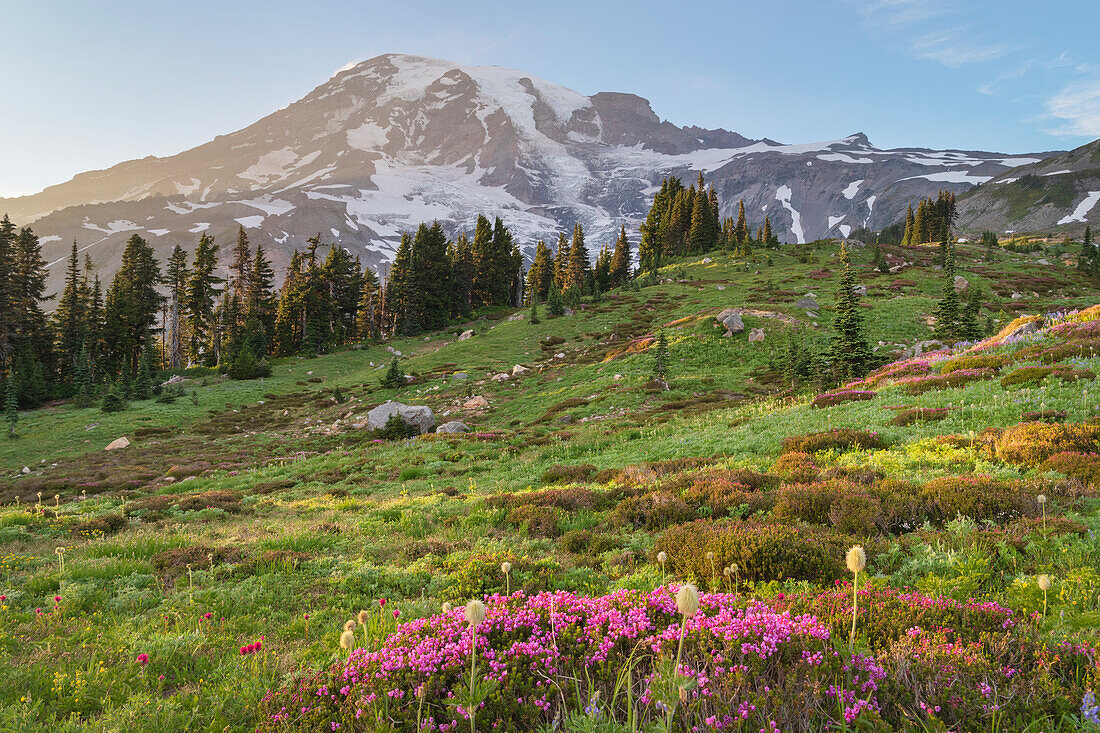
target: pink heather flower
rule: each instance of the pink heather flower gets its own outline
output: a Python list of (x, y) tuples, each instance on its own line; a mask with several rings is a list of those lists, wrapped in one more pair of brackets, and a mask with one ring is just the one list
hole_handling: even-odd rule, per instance
[(203, 619), (209, 620), (213, 618), (213, 616), (212, 612), (208, 612), (202, 616)]
[(391, 613), (393, 613), (393, 617), (395, 620), (399, 618), (400, 614), (400, 610), (396, 609)]
[(55, 604), (56, 603), (60, 603), (62, 599), (61, 596), (58, 595), (54, 597)]
[(136, 660), (140, 665), (144, 666), (149, 662), (149, 657), (147, 653), (140, 653), (136, 658)]
[(380, 598), (378, 602), (380, 607), (384, 608), (387, 602), (387, 598)]

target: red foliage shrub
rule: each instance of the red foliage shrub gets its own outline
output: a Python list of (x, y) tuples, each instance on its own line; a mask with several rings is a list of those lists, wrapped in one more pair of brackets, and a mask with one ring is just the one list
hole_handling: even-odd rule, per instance
[(1067, 451), (1086, 453), (1095, 452), (1100, 434), (1100, 425), (1086, 424), (1053, 424), (1042, 422), (1028, 422), (1006, 428), (996, 442), (996, 456), (1005, 462), (1035, 467), (1055, 454)]
[(1094, 488), (1100, 488), (1100, 454), (1095, 452), (1087, 453), (1068, 451), (1063, 451), (1050, 456), (1044, 460), (1040, 466), (1043, 470), (1056, 472), (1077, 479)]
[(773, 465), (772, 471), (787, 481), (805, 483), (811, 482), (817, 479), (819, 474), (819, 469), (810, 454), (802, 452), (790, 452), (780, 456)]
[(821, 408), (830, 407), (841, 404), (854, 401), (864, 401), (874, 399), (876, 393), (872, 391), (860, 390), (844, 390), (840, 391), (823, 393), (815, 396), (811, 403), (813, 407)]

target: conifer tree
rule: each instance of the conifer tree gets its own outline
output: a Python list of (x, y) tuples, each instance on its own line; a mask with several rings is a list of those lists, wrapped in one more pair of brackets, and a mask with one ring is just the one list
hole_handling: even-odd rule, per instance
[(214, 306), (217, 296), (223, 291), (217, 286), (225, 280), (216, 275), (218, 245), (208, 235), (202, 234), (195, 251), (192, 265), (187, 284), (184, 308), (188, 324), (188, 354), (192, 361), (205, 363), (209, 366), (216, 365), (218, 358), (217, 349), (218, 333)]
[(762, 235), (762, 244), (766, 246), (772, 244), (773, 234), (769, 216), (765, 216)]
[(738, 215), (735, 230), (735, 236), (738, 244), (742, 244), (747, 241), (749, 234), (745, 211), (744, 203), (743, 199), (739, 200)]
[(578, 296), (586, 294), (586, 285), (589, 262), (588, 252), (585, 245), (583, 228), (580, 223), (575, 223), (572, 239), (569, 250), (569, 258), (567, 263), (565, 291), (573, 290)]
[(123, 253), (121, 266), (107, 291), (103, 306), (103, 346), (106, 351), (111, 371), (129, 379), (136, 368), (146, 341), (151, 337), (151, 330), (155, 325), (163, 297), (157, 288), (161, 281), (160, 270), (152, 249), (143, 238), (136, 234), (130, 237)]
[(564, 307), (562, 295), (556, 280), (551, 285), (548, 296), (547, 306), (550, 316), (560, 316), (564, 314)]
[(187, 264), (186, 252), (177, 244), (173, 249), (167, 263), (165, 280), (168, 290), (168, 318), (166, 340), (166, 349), (168, 357), (168, 368), (174, 370), (182, 369), (183, 363), (184, 329), (184, 317), (183, 310), (186, 297), (186, 291), (190, 273)]
[(914, 240), (915, 218), (911, 203), (908, 207), (905, 219), (905, 229), (902, 244), (904, 246), (908, 246), (915, 243)]
[(1093, 274), (1097, 271), (1097, 259), (1098, 261), (1097, 247), (1093, 244), (1091, 234), (1091, 227), (1087, 225), (1083, 236), (1080, 253), (1077, 262), (1077, 269), (1086, 273)]
[(16, 384), (16, 380), (14, 372), (9, 371), (5, 384), (5, 398), (4, 403), (5, 421), (8, 425), (8, 435), (9, 439), (13, 439), (17, 437), (16, 428), (18, 421), (18, 397)]
[(532, 303), (544, 300), (548, 297), (550, 286), (554, 278), (554, 266), (551, 251), (541, 238), (537, 243), (534, 259), (527, 275), (527, 288), (528, 300)]
[(248, 289), (248, 296), (245, 302), (244, 310), (246, 318), (250, 316), (255, 316), (263, 328), (267, 342), (273, 336), (276, 313), (276, 307), (274, 291), (274, 271), (261, 245), (257, 244), (252, 260), (252, 266)]
[(570, 246), (566, 234), (562, 232), (559, 235), (554, 260), (554, 280), (560, 292), (566, 287)]
[(79, 353), (74, 371), (75, 402), (77, 406), (82, 408), (87, 407), (91, 404), (92, 386), (91, 365), (87, 344), (83, 344)]
[(383, 388), (393, 389), (403, 386), (406, 382), (405, 375), (400, 366), (397, 355), (392, 358), (391, 363), (380, 383)]
[(449, 245), (448, 254), (451, 265), (451, 282), (452, 286), (451, 313), (456, 317), (465, 319), (471, 315), (471, 293), (473, 285), (473, 266), (471, 244), (466, 234), (462, 233)]
[(980, 286), (972, 283), (968, 289), (966, 303), (961, 312), (958, 331), (958, 337), (966, 341), (978, 341), (984, 334), (984, 328), (980, 318), (982, 292)]
[(863, 329), (862, 316), (856, 291), (855, 275), (846, 246), (842, 244), (840, 252), (843, 269), (835, 306), (834, 331), (831, 347), (831, 357), (842, 377), (850, 379), (862, 377), (869, 371), (872, 361), (872, 353)]
[[(228, 285), (230, 290), (236, 294), (238, 302), (243, 305), (248, 301), (250, 286), (253, 277), (252, 270), (253, 266), (252, 255), (247, 235), (242, 224), (239, 228), (237, 240), (233, 249), (231, 261), (229, 266), (230, 276)], [(241, 318), (245, 308), (242, 308)]]
[[(402, 236), (394, 261), (390, 269), (385, 295), (385, 314), (386, 324), (391, 333), (403, 335), (413, 333), (415, 329), (415, 313), (412, 305), (416, 298), (415, 281), (412, 271), (412, 238), (406, 231)], [(479, 216), (479, 229), (483, 218)], [(488, 238), (484, 246), (488, 246)]]
[(657, 335), (655, 343), (653, 347), (654, 351), (653, 368), (652, 372), (655, 379), (667, 385), (667, 380), (670, 362), (671, 358), (667, 338), (664, 331), (659, 331)]
[(450, 282), (451, 274), (450, 263), (447, 257), (447, 240), (440, 223), (436, 222), (431, 226), (420, 224), (412, 244), (410, 258), (415, 291), (418, 298), (412, 306), (416, 314), (415, 320), (421, 330), (436, 330), (443, 327), (449, 319), (451, 300)]
[(689, 250), (693, 253), (701, 253), (714, 247), (714, 235), (711, 229), (711, 215), (708, 196), (703, 192), (703, 178), (701, 172), (699, 178), (699, 193), (694, 198), (688, 240)]
[(368, 269), (363, 274), (362, 289), (356, 315), (356, 334), (358, 338), (366, 340), (374, 340), (380, 338), (381, 308), (381, 291), (378, 280), (374, 272)]
[(12, 279), (14, 268), (16, 233), (16, 228), (5, 213), (0, 220), (0, 365), (11, 365), (15, 322), (13, 304), (14, 297)]
[(958, 296), (954, 283), (956, 275), (955, 250), (953, 244), (949, 243), (942, 276), (943, 281), (941, 298), (934, 311), (935, 323), (934, 331), (937, 336), (944, 339), (956, 339), (961, 337), (960, 330), (960, 320)]
[(77, 360), (87, 338), (86, 310), (88, 305), (85, 300), (86, 288), (79, 260), (77, 245), (74, 239), (67, 265), (63, 289), (54, 316), (55, 331), (57, 335), (56, 346), (64, 381), (75, 381), (75, 371)]
[(53, 367), (52, 335), (47, 317), (40, 304), (49, 299), (45, 295), (47, 274), (46, 263), (42, 257), (39, 239), (30, 228), (24, 227), (19, 232), (13, 253), (12, 266), (8, 281), (10, 304), (14, 326), (11, 344), (16, 357), (31, 361), (38, 365), (40, 374)]
[(630, 278), (631, 254), (630, 245), (626, 235), (625, 226), (621, 226), (620, 234), (616, 242), (609, 266), (610, 283), (611, 287), (620, 287), (626, 284)]

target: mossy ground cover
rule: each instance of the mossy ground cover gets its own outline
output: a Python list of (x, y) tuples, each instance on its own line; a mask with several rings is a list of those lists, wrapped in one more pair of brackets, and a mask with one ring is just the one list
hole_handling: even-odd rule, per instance
[[(1043, 379), (1004, 388), (999, 378), (1017, 367), (1053, 365), (1036, 351), (981, 380), (912, 394), (902, 378), (874, 384), (872, 399), (822, 408), (810, 406), (811, 393), (788, 393), (779, 375), (785, 337), (795, 320), (810, 338), (825, 332), (838, 271), (835, 245), (758, 253), (753, 263), (719, 253), (666, 267), (660, 284), (617, 292), (566, 317), (509, 321), (505, 312), (424, 337), (391, 342), (416, 382), (395, 391), (377, 385), (392, 355), (379, 344), (308, 359), (278, 360), (269, 379), (236, 383), (213, 374), (185, 383), (188, 394), (169, 405), (140, 402), (115, 415), (61, 404), (21, 415), (18, 440), (0, 442), (0, 595), (0, 728), (16, 730), (251, 730), (264, 721), (263, 694), (343, 657), (336, 643), (344, 620), (387, 599), (361, 644), (376, 645), (400, 623), (489, 592), (558, 590), (597, 596), (622, 587), (646, 592), (674, 578), (766, 600), (831, 584), (844, 567), (834, 551), (852, 541), (867, 545), (874, 583), (966, 599), (995, 600), (1022, 614), (1038, 613), (1037, 634), (1050, 642), (1090, 639), (1100, 624), (1100, 509), (1095, 482), (1052, 469), (1081, 461), (1021, 463), (1000, 431), (1023, 422), (1025, 412), (1056, 413), (1066, 425), (1090, 425), (1100, 413), (1100, 396), (1091, 380)], [(870, 251), (858, 252), (870, 338), (881, 354), (932, 335), (926, 320), (941, 287), (927, 249), (896, 254), (925, 264), (886, 275), (869, 269)], [(1037, 257), (1001, 253), (992, 261), (975, 248), (961, 251), (962, 275), (985, 288), (998, 329), (1012, 319), (1017, 304), (996, 294), (1023, 281), (1045, 286), (1027, 300), (1028, 312), (1066, 311), (1095, 302), (1090, 283), (1073, 270), (1035, 265)], [(432, 406), (438, 421), (464, 419), (473, 433), (379, 442), (361, 426), (367, 409), (389, 398)], [(763, 561), (743, 538), (794, 535), (823, 557), (821, 566)], [(670, 391), (652, 385), (652, 353), (627, 347), (663, 329), (671, 348)], [(985, 348), (979, 353), (1013, 358), (1025, 348), (1065, 343), (1065, 335), (1045, 332), (1029, 341)], [(724, 307), (747, 307), (746, 333), (725, 338), (712, 317)], [(1100, 374), (1100, 358), (1076, 351), (1053, 364)], [(815, 435), (835, 428), (877, 435), (846, 444)], [(120, 434), (130, 437), (131, 447), (106, 454), (101, 448)], [(823, 308), (808, 313), (792, 303), (810, 292)], [(1038, 574), (1054, 578), (1044, 613)], [(781, 460), (786, 440), (808, 453)], [(486, 410), (462, 407), (475, 394), (487, 399)], [(912, 409), (938, 419), (895, 420)], [(530, 372), (494, 382), (518, 363)], [(764, 343), (748, 343), (751, 328), (765, 329)], [(674, 560), (664, 568), (654, 560), (663, 547)], [(736, 557), (741, 569), (731, 578), (722, 572)], [(708, 563), (701, 546), (726, 555)], [(456, 334), (472, 326), (476, 336), (459, 342)]]

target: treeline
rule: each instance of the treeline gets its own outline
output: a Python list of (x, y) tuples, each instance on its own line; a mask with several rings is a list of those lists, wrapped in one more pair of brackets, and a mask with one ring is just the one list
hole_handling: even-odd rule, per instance
[(478, 218), (472, 238), (463, 233), (449, 240), (439, 223), (420, 225), (415, 234), (403, 234), (385, 284), (344, 248), (312, 237), (303, 251), (294, 250), (281, 289), (274, 289), (275, 273), (262, 245), (252, 247), (242, 226), (228, 259), (227, 278), (219, 277), (219, 246), (203, 233), (191, 255), (177, 244), (162, 267), (149, 243), (136, 233), (126, 242), (120, 268), (105, 289), (87, 256), (82, 259), (74, 241), (54, 314), (48, 317), (42, 306), (56, 296), (45, 294), (47, 272), (38, 238), (29, 227), (18, 231), (6, 216), (0, 222), (0, 367), (4, 376), (3, 393), (25, 408), (50, 399), (73, 397), (82, 405), (103, 397), (105, 409), (121, 409), (129, 399), (148, 399), (158, 393), (158, 374), (194, 366), (221, 369), (236, 379), (269, 375), (268, 357), (318, 353), (349, 342), (381, 339), (439, 329), (453, 321), (469, 319), (478, 309), (548, 302), (552, 312), (631, 280), (631, 247), (624, 227), (613, 247), (603, 247), (591, 265), (583, 228), (576, 224), (570, 238), (561, 233), (555, 251), (539, 240), (531, 268), (525, 272), (519, 247), (501, 219)]
[(738, 217), (720, 218), (720, 202), (713, 186), (707, 189), (701, 172), (697, 182), (686, 189), (678, 177), (665, 177), (641, 228), (642, 237), (639, 249), (640, 269), (646, 272), (654, 272), (669, 259), (690, 254), (699, 254), (716, 248), (731, 249), (737, 254), (750, 255), (754, 244), (772, 245), (779, 244), (772, 231), (770, 218), (766, 217), (762, 225), (756, 229), (755, 237), (746, 219), (744, 201), (740, 200)]
[(954, 193), (941, 190), (935, 202), (930, 198), (920, 199), (915, 214), (911, 204), (908, 208), (905, 220), (905, 226), (901, 244), (906, 245), (914, 245), (949, 241), (951, 234), (951, 229), (957, 217), (956, 197)]

